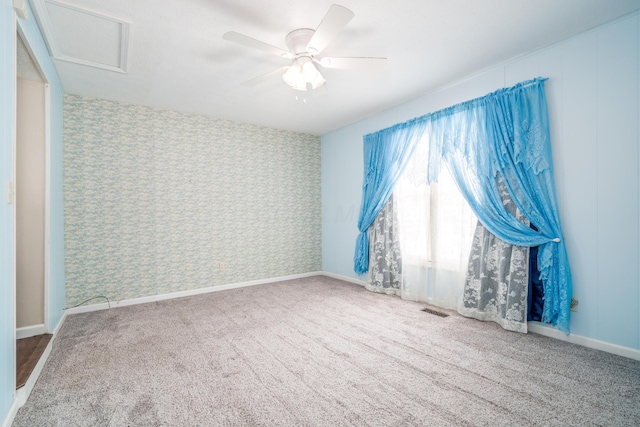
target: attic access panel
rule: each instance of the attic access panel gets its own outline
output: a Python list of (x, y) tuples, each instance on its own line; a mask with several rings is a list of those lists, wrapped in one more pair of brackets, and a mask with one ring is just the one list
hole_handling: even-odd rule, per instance
[(129, 23), (118, 19), (62, 3), (52, 0), (35, 0), (33, 4), (36, 17), (44, 34), (46, 43), (52, 57), (56, 59), (107, 70), (126, 73), (127, 69), (127, 58), (129, 39)]

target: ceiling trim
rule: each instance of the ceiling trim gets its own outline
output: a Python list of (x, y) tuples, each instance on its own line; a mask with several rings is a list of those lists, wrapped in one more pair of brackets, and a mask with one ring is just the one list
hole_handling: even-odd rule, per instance
[[(32, 3), (35, 16), (44, 36), (45, 42), (51, 56), (55, 59), (78, 64), (126, 74), (127, 72), (129, 43), (130, 23), (114, 17), (94, 12), (66, 4), (58, 1), (50, 0), (33, 0)], [(47, 4), (49, 4), (68, 9), (77, 13), (81, 13), (118, 24), (120, 27), (120, 43), (119, 66), (115, 66), (71, 56), (66, 55), (61, 52), (57, 42), (56, 34), (47, 9)]]

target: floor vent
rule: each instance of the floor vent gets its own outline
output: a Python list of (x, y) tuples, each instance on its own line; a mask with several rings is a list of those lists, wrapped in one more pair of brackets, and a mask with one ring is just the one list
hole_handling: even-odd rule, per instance
[(440, 317), (445, 318), (449, 316), (450, 315), (439, 311), (434, 310), (427, 307), (421, 310), (427, 313), (435, 315)]

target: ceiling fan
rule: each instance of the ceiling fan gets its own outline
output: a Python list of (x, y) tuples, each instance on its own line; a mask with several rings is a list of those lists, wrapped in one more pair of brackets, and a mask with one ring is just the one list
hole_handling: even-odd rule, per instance
[(316, 64), (323, 68), (369, 70), (381, 69), (387, 63), (387, 58), (379, 57), (330, 57), (321, 55), (323, 50), (342, 30), (354, 16), (353, 12), (341, 5), (332, 5), (316, 30), (305, 28), (296, 29), (287, 34), (285, 41), (289, 49), (288, 51), (234, 31), (227, 32), (223, 35), (223, 39), (267, 52), (291, 60), (290, 65), (281, 67), (275, 70), (242, 83), (243, 86), (253, 86), (272, 78), (281, 75), (284, 81), (295, 90), (305, 91), (309, 88), (316, 89), (323, 87), (326, 81)]

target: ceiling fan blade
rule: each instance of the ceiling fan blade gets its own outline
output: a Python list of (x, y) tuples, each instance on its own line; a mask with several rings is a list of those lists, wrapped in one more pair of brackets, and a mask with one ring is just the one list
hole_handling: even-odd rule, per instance
[(285, 72), (288, 67), (284, 66), (262, 75), (252, 79), (245, 82), (241, 83), (242, 86), (251, 87), (278, 76), (281, 76), (283, 72)]
[(387, 58), (377, 57), (324, 57), (317, 61), (324, 68), (344, 69), (363, 70), (379, 70), (385, 67), (387, 63)]
[(307, 51), (315, 56), (322, 51), (348, 23), (354, 16), (354, 13), (345, 7), (339, 5), (333, 4), (321, 22), (307, 46)]
[(290, 52), (284, 50), (253, 38), (237, 32), (233, 31), (229, 31), (223, 35), (223, 40), (231, 41), (246, 46), (257, 49), (262, 50), (281, 57), (288, 58), (293, 58)]

